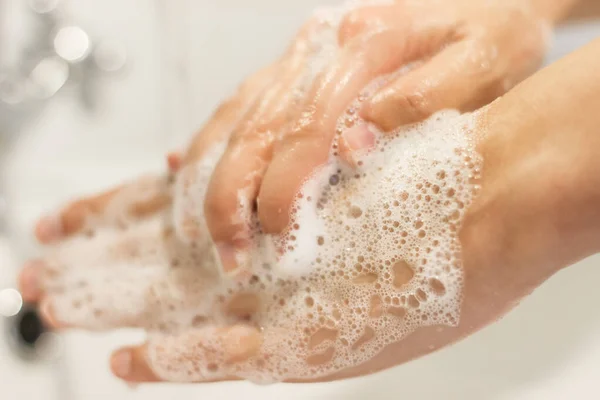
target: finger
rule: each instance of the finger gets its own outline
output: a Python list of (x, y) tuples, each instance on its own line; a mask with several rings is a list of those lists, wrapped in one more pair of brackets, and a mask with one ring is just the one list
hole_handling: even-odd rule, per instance
[[(265, 77), (269, 76), (272, 66), (260, 71), (242, 85), (237, 96), (222, 105), (213, 116), (207, 125), (201, 130), (183, 158), (178, 161), (178, 157), (170, 156), (168, 163), (173, 168), (200, 159), (210, 147), (230, 133), (231, 127), (244, 111), (246, 106), (257, 90), (265, 84)], [(35, 229), (37, 238), (43, 243), (50, 243), (65, 237), (81, 232), (90, 218), (98, 219), (115, 197), (129, 187), (126, 185), (101, 194), (78, 201), (68, 206), (57, 216), (46, 217), (39, 221)], [(141, 217), (151, 214), (163, 208), (169, 202), (164, 193), (142, 202), (131, 204), (131, 212), (134, 216)]]
[[(185, 302), (178, 301), (164, 289), (165, 274), (161, 272), (118, 269), (101, 270), (97, 269), (87, 269), (82, 271), (74, 270), (68, 271), (69, 276), (63, 276), (59, 281), (49, 286), (40, 300), (40, 310), (47, 325), (55, 329), (82, 329), (99, 332), (124, 328), (144, 328), (169, 331), (171, 328), (169, 315), (179, 310), (193, 309), (186, 301), (199, 301), (203, 289), (193, 284), (198, 290), (196, 296), (190, 295)], [(121, 277), (111, 278), (113, 274)]]
[[(48, 290), (48, 283), (54, 280), (60, 271), (55, 266), (51, 265), (45, 260), (39, 259), (35, 259), (26, 262), (18, 276), (19, 290), (25, 302), (42, 304), (47, 298)], [(53, 284), (49, 286), (54, 286)]]
[(338, 31), (338, 42), (341, 48), (357, 37), (363, 35), (379, 30), (401, 26), (411, 22), (407, 19), (406, 9), (395, 4), (387, 4), (389, 5), (360, 6), (346, 13), (340, 23)]
[(249, 242), (251, 217), (262, 178), (272, 155), (273, 142), (287, 125), (296, 108), (298, 100), (298, 89), (305, 74), (309, 47), (308, 34), (299, 38), (290, 56), (282, 65), (281, 70), (271, 88), (263, 93), (261, 99), (249, 114), (250, 120), (242, 121), (231, 139), (225, 152), (216, 166), (210, 181), (205, 202), (205, 216), (211, 236), (219, 252), (224, 273), (239, 272), (238, 268), (244, 264), (243, 253)]
[(170, 200), (166, 185), (166, 180), (161, 177), (142, 178), (98, 195), (73, 202), (56, 215), (42, 218), (36, 226), (35, 231), (36, 236), (40, 242), (48, 244), (95, 227), (96, 224), (103, 225), (125, 225), (131, 220), (135, 220), (147, 217), (159, 211), (169, 204)]
[(199, 132), (193, 140), (182, 160), (182, 165), (188, 167), (182, 169), (177, 177), (174, 213), (174, 224), (178, 237), (186, 243), (198, 241), (200, 233), (205, 231), (205, 223), (204, 212), (198, 206), (198, 202), (205, 199), (208, 179), (214, 170), (211, 157), (219, 157), (222, 153), (221, 145), (228, 140), (234, 128), (245, 115), (249, 114), (252, 105), (256, 97), (261, 94), (266, 85), (273, 77), (273, 72), (279, 64), (275, 63), (261, 70), (245, 81), (240, 87), (237, 94), (220, 106), (208, 122)]
[(40, 299), (43, 293), (40, 284), (40, 278), (41, 270), (43, 267), (43, 261), (39, 260), (33, 260), (26, 263), (19, 275), (19, 290), (24, 301), (31, 303), (37, 303)]
[(283, 231), (289, 223), (289, 212), (293, 201), (303, 182), (318, 167), (327, 161), (338, 118), (364, 87), (377, 77), (395, 71), (402, 65), (419, 54), (405, 39), (406, 35), (401, 30), (387, 30), (372, 34), (353, 42), (343, 49), (340, 56), (317, 80), (307, 97), (312, 99), (298, 119), (298, 124), (278, 145), (275, 156), (267, 171), (260, 191), (258, 212), (261, 226), (266, 233), (278, 233)]
[(434, 113), (443, 109), (458, 109), (462, 111), (469, 111), (475, 109), (492, 100), (502, 93), (500, 80), (493, 63), (493, 51), (486, 51), (471, 41), (462, 41), (449, 46), (423, 65), (391, 82), (382, 88), (366, 101), (362, 110), (362, 116), (385, 131), (391, 131), (400, 126), (422, 121)]
[(346, 130), (342, 133), (338, 142), (338, 153), (339, 157), (352, 167), (356, 167), (359, 160), (357, 159), (362, 153), (371, 149), (375, 143), (375, 134), (371, 128), (366, 124), (360, 124), (358, 125)]
[(167, 155), (167, 163), (168, 169), (171, 173), (175, 173), (179, 171), (182, 165), (183, 161), (183, 156), (178, 152), (172, 152)]
[(235, 379), (237, 369), (259, 352), (262, 344), (262, 335), (258, 329), (243, 325), (219, 328), (209, 327), (184, 333), (176, 336), (159, 336), (151, 339), (143, 346), (124, 348), (114, 353), (111, 359), (111, 369), (116, 376), (126, 381), (135, 383), (164, 381), (175, 382), (208, 382)]
[(148, 383), (159, 382), (161, 381), (147, 364), (146, 359), (147, 346), (124, 348), (114, 352), (111, 357), (110, 362), (110, 369), (115, 376), (132, 383)]
[[(192, 249), (175, 240), (172, 232), (163, 234), (163, 228), (160, 224), (144, 225), (138, 229), (134, 228), (121, 233), (116, 238), (100, 237), (101, 247), (97, 241), (81, 237), (76, 238), (66, 246), (60, 246), (47, 256), (38, 273), (38, 281), (43, 293), (41, 299), (48, 312), (49, 320), (52, 326), (78, 328), (95, 331), (104, 331), (117, 328), (144, 328), (163, 331), (177, 329), (176, 323), (187, 323), (193, 327), (197, 318), (208, 314), (210, 305), (204, 301), (207, 289), (216, 283), (214, 275), (190, 268), (182, 268), (182, 260), (189, 260), (192, 254), (202, 257), (198, 249)], [(182, 313), (189, 317), (189, 321), (181, 321)], [(181, 316), (178, 321), (173, 320), (174, 314)]]
[(64, 329), (69, 328), (68, 324), (60, 321), (56, 316), (54, 307), (52, 301), (48, 299), (44, 298), (40, 303), (39, 308), (39, 314), (42, 321), (43, 325), (52, 330), (60, 330)]
[(260, 70), (251, 76), (245, 81), (240, 86), (236, 94), (218, 107), (218, 108), (204, 127), (197, 133), (183, 158), (183, 164), (189, 164), (199, 160), (216, 144), (228, 139), (236, 125), (243, 116), (247, 114), (248, 110), (266, 86), (272, 79), (274, 73), (278, 67), (278, 63), (274, 63)]

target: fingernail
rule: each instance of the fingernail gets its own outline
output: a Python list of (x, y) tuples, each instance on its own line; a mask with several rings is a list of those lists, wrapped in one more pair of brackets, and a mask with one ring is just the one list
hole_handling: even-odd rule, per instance
[(355, 158), (356, 152), (368, 150), (374, 146), (375, 142), (375, 134), (370, 130), (366, 124), (361, 124), (345, 131), (341, 136), (339, 143), (340, 154), (349, 164), (354, 165), (356, 162)]
[(113, 372), (117, 377), (122, 378), (126, 378), (130, 375), (132, 367), (132, 355), (130, 350), (120, 350), (114, 354), (111, 360), (111, 368)]
[(28, 302), (35, 302), (38, 298), (40, 293), (39, 280), (39, 275), (40, 271), (35, 262), (29, 262), (23, 269), (20, 275), (20, 288), (21, 294), (24, 300)]
[(62, 223), (58, 217), (47, 216), (42, 218), (38, 223), (35, 230), (36, 235), (39, 240), (44, 243), (49, 243), (56, 240), (60, 239), (63, 234)]
[(216, 247), (221, 263), (222, 271), (227, 274), (232, 274), (238, 269), (237, 256), (237, 250), (232, 246), (228, 244), (217, 244)]
[(342, 134), (342, 138), (350, 150), (355, 151), (365, 150), (370, 148), (374, 146), (375, 140), (375, 135), (371, 131), (366, 124), (360, 124), (346, 131)]

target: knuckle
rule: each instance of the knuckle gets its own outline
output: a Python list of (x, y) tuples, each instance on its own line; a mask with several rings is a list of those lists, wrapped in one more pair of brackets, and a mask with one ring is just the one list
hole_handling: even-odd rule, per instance
[(435, 111), (432, 106), (433, 102), (431, 98), (432, 94), (430, 90), (426, 89), (412, 88), (395, 88), (391, 93), (389, 92), (383, 96), (377, 97), (371, 102), (367, 103), (364, 111), (367, 119), (377, 124), (384, 130), (391, 130), (396, 128), (399, 123), (417, 122), (427, 118)]
[(473, 40), (469, 50), (466, 54), (465, 67), (474, 72), (491, 72), (498, 63), (497, 63), (499, 56), (497, 47), (485, 37), (480, 37)]
[(406, 93), (399, 94), (398, 98), (399, 102), (405, 109), (408, 113), (416, 118), (421, 119), (428, 117), (431, 113), (431, 103), (428, 98), (427, 90), (413, 90)]
[[(233, 132), (230, 137), (228, 141), (227, 148), (228, 153), (233, 149), (243, 147), (247, 141), (249, 136), (247, 130), (242, 127), (238, 126)], [(226, 155), (221, 159), (224, 160)]]

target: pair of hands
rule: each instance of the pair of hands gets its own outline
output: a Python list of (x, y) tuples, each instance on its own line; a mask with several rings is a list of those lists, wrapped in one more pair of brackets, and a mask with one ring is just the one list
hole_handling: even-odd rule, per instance
[[(326, 62), (307, 86), (305, 66), (315, 51), (309, 40), (329, 29), (327, 21), (317, 16), (306, 24), (282, 59), (250, 79), (242, 88), (238, 96), (223, 106), (193, 144), (185, 162), (203, 155), (213, 139), (224, 140), (223, 135), (229, 135), (227, 149), (217, 165), (209, 185), (205, 205), (205, 213), (212, 238), (220, 252), (225, 273), (241, 271), (250, 227), (243, 210), (256, 209), (263, 231), (272, 234), (284, 232), (289, 222), (289, 210), (302, 183), (319, 166), (326, 162), (335, 135), (337, 119), (366, 86), (380, 76), (393, 73), (410, 64), (411, 69), (392, 80), (366, 100), (357, 112), (362, 119), (388, 132), (399, 126), (417, 122), (442, 109), (474, 110), (496, 98), (535, 70), (541, 62), (544, 52), (546, 28), (537, 16), (521, 3), (460, 1), (398, 1), (382, 5), (367, 5), (351, 10), (342, 17), (337, 32), (338, 50), (324, 56)], [(352, 165), (352, 152), (370, 146), (375, 138), (366, 125), (361, 125), (349, 130), (335, 143), (339, 154)], [(238, 120), (230, 131), (222, 126)]]
[[(401, 125), (417, 121), (442, 108), (474, 109), (499, 95), (533, 71), (541, 60), (544, 48), (543, 22), (531, 11), (504, 2), (497, 5), (439, 1), (423, 2), (398, 1), (393, 4), (368, 6), (349, 12), (341, 21), (337, 39), (340, 47), (307, 85), (305, 65), (311, 51), (310, 40), (327, 23), (317, 18), (308, 22), (282, 59), (249, 79), (236, 96), (221, 106), (193, 142), (184, 157), (171, 156), (168, 163), (173, 171), (199, 161), (215, 143), (227, 141), (227, 149), (219, 162), (208, 187), (205, 213), (212, 238), (219, 248), (224, 270), (230, 274), (243, 271), (244, 265), (239, 261), (247, 243), (248, 224), (239, 211), (256, 207), (263, 231), (280, 234), (287, 227), (290, 206), (299, 187), (310, 173), (327, 160), (338, 117), (367, 84), (379, 76), (391, 73), (412, 62), (412, 68), (386, 85), (363, 103), (363, 108), (358, 111), (363, 119), (387, 131)], [(367, 363), (341, 372), (330, 379), (359, 375), (400, 363), (459, 339), (505, 312), (509, 302), (525, 294), (532, 282), (538, 283), (548, 275), (543, 274), (505, 294), (501, 301), (493, 302), (485, 288), (498, 287), (511, 278), (505, 271), (500, 279), (481, 236), (482, 224), (474, 217), (469, 217), (462, 231), (467, 287), (463, 314), (459, 328), (423, 328)], [(90, 216), (101, 219), (112, 199), (129, 189), (125, 186), (94, 197), (76, 202), (64, 209), (58, 217), (41, 221), (36, 230), (38, 238), (45, 244), (82, 233)], [(152, 381), (158, 379), (148, 365), (145, 346), (116, 352), (112, 367), (120, 377), (132, 381)], [(50, 307), (51, 293), (45, 293), (38, 283), (44, 262), (31, 262), (21, 276), (23, 294), (27, 301), (42, 302), (42, 308), (51, 325), (60, 326)], [(148, 183), (154, 195), (133, 201), (123, 211), (136, 219), (156, 213), (171, 202), (160, 188), (162, 181)], [(353, 152), (371, 146), (374, 135), (367, 126), (354, 126), (337, 142), (339, 154), (351, 164)], [(236, 352), (251, 354), (258, 342), (256, 332), (241, 331), (234, 327), (211, 333), (237, 343)], [(499, 305), (492, 309), (481, 306), (493, 303)], [(187, 234), (194, 236), (193, 225)]]

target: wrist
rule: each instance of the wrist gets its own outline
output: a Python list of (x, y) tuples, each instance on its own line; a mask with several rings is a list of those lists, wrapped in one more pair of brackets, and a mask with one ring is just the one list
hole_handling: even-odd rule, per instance
[(600, 251), (600, 163), (594, 155), (593, 149), (600, 148), (590, 141), (588, 135), (578, 140), (577, 135), (564, 134), (569, 127), (552, 127), (542, 122), (548, 115), (543, 109), (528, 108), (513, 97), (510, 102), (500, 100), (481, 111), (477, 132), (485, 132), (478, 137), (478, 149), (484, 160), (482, 172), (481, 190), (465, 219), (464, 231), (471, 241), (479, 242), (476, 247), (489, 253), (502, 265), (519, 266), (517, 274), (547, 275)]

